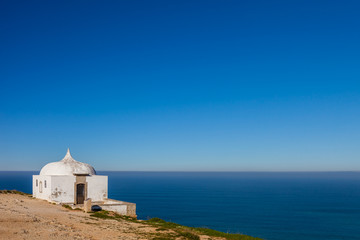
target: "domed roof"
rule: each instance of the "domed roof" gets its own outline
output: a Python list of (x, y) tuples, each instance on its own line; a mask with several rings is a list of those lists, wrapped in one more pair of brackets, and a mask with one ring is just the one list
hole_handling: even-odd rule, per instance
[(52, 162), (47, 164), (41, 169), (40, 174), (41, 175), (96, 175), (95, 169), (90, 165), (85, 163), (79, 162), (72, 158), (72, 157), (68, 148), (66, 155), (61, 161), (56, 162)]

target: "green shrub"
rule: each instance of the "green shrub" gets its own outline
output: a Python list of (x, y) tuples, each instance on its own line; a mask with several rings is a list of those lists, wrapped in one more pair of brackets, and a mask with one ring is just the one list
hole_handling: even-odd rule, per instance
[(66, 204), (61, 205), (65, 208), (72, 210), (73, 210), (71, 206)]
[(257, 238), (241, 234), (234, 234), (226, 233), (222, 232), (207, 228), (192, 228), (194, 231), (205, 235), (217, 237), (221, 237), (225, 238), (229, 240), (262, 240), (259, 238)]
[(7, 194), (17, 194), (22, 195), (29, 196), (32, 194), (25, 193), (20, 191), (14, 190), (0, 190), (0, 193)]
[(200, 237), (197, 235), (190, 232), (178, 232), (180, 236), (187, 238), (185, 239), (194, 240), (200, 240)]
[(115, 219), (115, 217), (113, 216), (109, 216), (109, 212), (107, 211), (101, 210), (103, 211), (96, 212), (91, 214), (90, 216), (104, 219)]

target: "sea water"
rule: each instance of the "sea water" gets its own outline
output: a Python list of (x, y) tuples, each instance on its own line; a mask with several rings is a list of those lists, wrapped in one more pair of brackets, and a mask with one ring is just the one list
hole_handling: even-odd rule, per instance
[[(319, 240), (360, 239), (360, 172), (350, 172), (274, 173), (238, 172), (234, 173), (202, 172), (97, 172), (109, 176), (109, 198), (137, 203), (137, 213), (140, 220), (155, 217), (189, 226), (200, 227), (206, 227), (229, 233), (241, 233), (270, 240)], [(32, 175), (39, 172), (0, 172), (0, 189), (14, 189), (31, 193), (31, 187)]]

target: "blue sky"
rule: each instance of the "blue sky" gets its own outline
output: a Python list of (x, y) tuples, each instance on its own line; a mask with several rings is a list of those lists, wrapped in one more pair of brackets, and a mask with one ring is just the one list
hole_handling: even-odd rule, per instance
[(337, 171), (360, 170), (360, 60), (359, 1), (61, 1), (2, 1), (0, 8), (1, 37), (0, 80), (0, 170), (38, 170), (48, 162), (60, 160), (70, 146), (74, 159), (92, 164), (97, 170), (198, 171)]

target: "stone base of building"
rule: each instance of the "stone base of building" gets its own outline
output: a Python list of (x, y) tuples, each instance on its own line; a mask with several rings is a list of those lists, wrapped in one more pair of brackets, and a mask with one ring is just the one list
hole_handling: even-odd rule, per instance
[[(121, 215), (137, 218), (136, 211), (136, 204), (112, 199), (106, 199), (102, 201), (90, 201), (90, 205), (92, 206), (96, 205), (101, 206), (102, 210), (111, 211)], [(87, 204), (67, 204), (70, 206), (74, 209), (79, 208), (83, 209), (88, 212), (89, 210), (89, 206), (84, 206)]]

